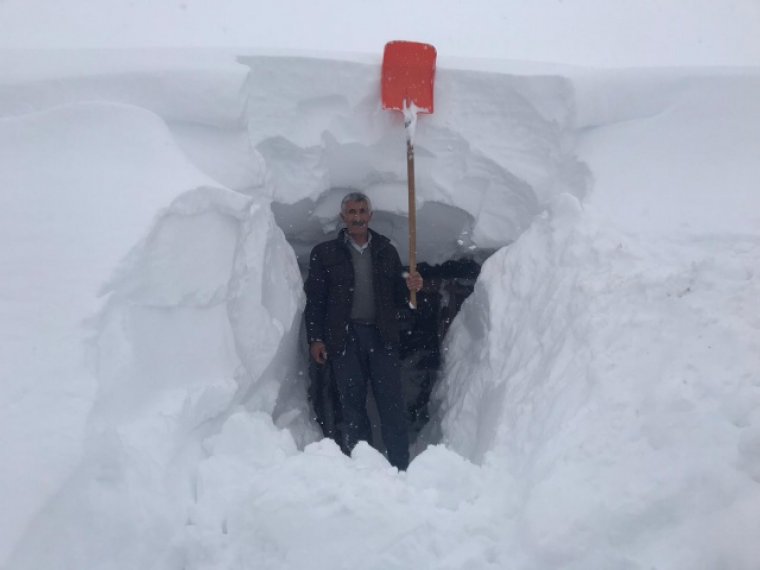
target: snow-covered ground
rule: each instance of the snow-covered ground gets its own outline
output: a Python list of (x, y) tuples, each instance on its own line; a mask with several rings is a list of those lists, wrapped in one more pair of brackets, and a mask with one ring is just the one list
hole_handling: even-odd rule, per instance
[(0, 57), (0, 265), (0, 568), (21, 569), (443, 568), (588, 569), (757, 569), (760, 552), (760, 390), (760, 68), (713, 68), (607, 71), (526, 64), (491, 64), (488, 72), (441, 65), (436, 81), (436, 114), (421, 117), (416, 131), (420, 261), (490, 254), (474, 292), (450, 330), (433, 419), (407, 473), (398, 473), (374, 449), (362, 444), (349, 459), (309, 421), (300, 323), (303, 298), (300, 267), (308, 247), (332, 232), (343, 188), (357, 185), (374, 198), (377, 229), (394, 237), (404, 253), (406, 168), (402, 118), (379, 107), (379, 60), (251, 55), (238, 59), (225, 52), (5, 52)]

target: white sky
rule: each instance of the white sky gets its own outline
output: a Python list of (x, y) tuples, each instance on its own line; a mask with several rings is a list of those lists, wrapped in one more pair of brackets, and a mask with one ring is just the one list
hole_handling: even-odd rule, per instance
[(339, 52), (381, 53), (384, 43), (394, 38), (423, 41), (435, 44), (441, 56), (473, 57), (554, 62), (598, 66), (703, 65), (759, 65), (760, 57), (760, 0), (471, 0), (276, 0), (111, 0), (95, 2), (87, 0), (0, 0), (0, 48), (224, 47)]

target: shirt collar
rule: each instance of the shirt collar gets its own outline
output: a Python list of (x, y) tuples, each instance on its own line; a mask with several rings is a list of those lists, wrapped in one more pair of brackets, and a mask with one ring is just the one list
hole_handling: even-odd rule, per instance
[(372, 240), (372, 233), (368, 231), (368, 239), (366, 243), (362, 245), (357, 244), (350, 236), (347, 231), (344, 234), (344, 239), (346, 242), (348, 244), (361, 254), (369, 247)]

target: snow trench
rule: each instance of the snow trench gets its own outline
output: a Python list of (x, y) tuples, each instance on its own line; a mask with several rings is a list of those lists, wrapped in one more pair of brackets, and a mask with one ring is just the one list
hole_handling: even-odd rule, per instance
[[(159, 563), (158, 567), (204, 567), (192, 549), (215, 549), (207, 540), (225, 525), (243, 478), (226, 472), (230, 460), (245, 470), (266, 469), (320, 438), (306, 402), (303, 351), (299, 338), (303, 300), (301, 273), (308, 248), (335, 232), (338, 203), (346, 188), (360, 188), (374, 198), (376, 229), (393, 237), (405, 258), (406, 180), (402, 119), (379, 108), (377, 68), (371, 65), (315, 60), (256, 58), (242, 60), (250, 70), (235, 62), (190, 65), (128, 57), (109, 68), (99, 57), (71, 66), (26, 56), (26, 74), (8, 76), (0, 88), (0, 107), (5, 117), (43, 122), (48, 108), (69, 119), (59, 138), (47, 132), (49, 153), (60, 153), (81, 137), (83, 123), (72, 110), (98, 108), (107, 116), (134, 109), (155, 117), (158, 126), (103, 126), (103, 139), (127, 140), (139, 131), (149, 140), (166, 139), (161, 129), (169, 131), (176, 147), (156, 148), (149, 162), (133, 153), (123, 155), (129, 169), (143, 172), (150, 185), (165, 183), (156, 166), (169, 153), (185, 156), (187, 180), (154, 216), (151, 229), (134, 232), (131, 251), (105, 248), (104, 266), (113, 268), (107, 282), (89, 284), (106, 302), (91, 320), (85, 374), (95, 379), (89, 408), (72, 409), (84, 426), (83, 443), (71, 446), (68, 466), (53, 474), (51, 499), (12, 513), (4, 551), (11, 568), (74, 567), (128, 568)], [(555, 194), (570, 191), (581, 197), (586, 192), (586, 171), (572, 156), (568, 127), (573, 113), (568, 84), (559, 78), (522, 78), (441, 70), (437, 113), (420, 121), (417, 133), (417, 163), (419, 260), (437, 263), (462, 255), (483, 258), (517, 238)], [(84, 187), (94, 187), (85, 160), (59, 186), (74, 196)], [(364, 461), (380, 467), (384, 462), (367, 447), (342, 469), (361, 469)], [(341, 454), (327, 441), (315, 448), (335, 459)], [(109, 218), (101, 217), (95, 229), (108, 236)], [(125, 163), (105, 164), (120, 179)], [(86, 226), (93, 211), (81, 209), (82, 224)], [(211, 525), (215, 531), (197, 537), (198, 529)], [(119, 211), (103, 212), (114, 219)]]
[[(306, 400), (302, 276), (309, 248), (334, 233), (339, 200), (347, 188), (360, 188), (374, 199), (376, 229), (392, 237), (405, 257), (406, 179), (402, 118), (380, 108), (378, 65), (320, 59), (216, 56), (191, 62), (111, 54), (62, 66), (32, 53), (0, 85), (0, 138), (7, 151), (0, 156), (4, 242), (20, 236), (21, 254), (2, 250), (10, 275), (29, 274), (29, 259), (42, 260), (48, 277), (3, 281), (2, 309), (17, 327), (3, 339), (13, 367), (3, 378), (3, 446), (19, 460), (3, 464), (0, 564), (9, 570), (63, 568), (208, 570), (238, 568), (652, 568), (751, 568), (758, 555), (749, 531), (758, 523), (758, 388), (758, 235), (664, 232), (643, 236), (621, 230), (591, 193), (589, 164), (630, 164), (635, 145), (614, 147), (632, 133), (608, 125), (586, 105), (583, 121), (604, 143), (576, 129), (577, 87), (594, 85), (560, 76), (438, 70), (436, 113), (419, 119), (416, 131), (419, 259), (433, 263), (469, 256), (485, 263), (477, 285), (450, 330), (427, 441), (442, 443), (420, 451), (406, 473), (397, 473), (375, 449), (360, 443), (350, 459), (320, 434)], [(708, 135), (720, 120), (699, 122), (706, 109), (668, 87), (661, 96), (680, 112), (638, 121), (637, 111), (619, 112), (635, 136), (644, 131), (658, 141), (684, 126), (671, 120), (682, 115)], [(713, 152), (728, 164), (736, 154), (726, 130)], [(21, 419), (58, 407), (52, 426)], [(610, 168), (601, 191), (607, 197), (618, 188)], [(41, 300), (50, 324), (29, 318)], [(27, 367), (34, 354), (50, 355), (41, 369)], [(41, 441), (56, 429), (56, 456)], [(56, 350), (68, 357), (62, 375)], [(749, 133), (740, 143), (756, 149)]]

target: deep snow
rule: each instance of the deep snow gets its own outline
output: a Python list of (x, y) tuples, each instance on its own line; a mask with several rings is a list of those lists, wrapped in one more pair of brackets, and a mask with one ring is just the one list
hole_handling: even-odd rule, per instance
[(376, 202), (377, 227), (405, 247), (404, 135), (400, 116), (379, 108), (379, 62), (268, 56), (233, 57), (220, 53), (68, 53), (65, 65), (50, 53), (6, 52), (0, 61), (0, 265), (5, 270), (0, 286), (0, 452), (0, 566), (23, 568), (568, 568), (755, 568), (760, 552), (753, 539), (760, 527), (760, 376), (758, 152), (760, 148), (760, 72), (755, 68), (609, 71), (505, 64), (487, 73), (442, 67), (437, 76), (436, 112), (417, 124), (420, 260), (435, 262), (461, 255), (489, 256), (472, 296), (449, 331), (443, 375), (435, 393), (435, 415), (421, 441), (440, 442), (421, 451), (406, 473), (396, 473), (379, 453), (363, 445), (348, 459), (311, 424), (305, 396), (305, 356), (299, 330), (303, 302), (300, 267), (308, 247), (334, 230), (342, 188), (358, 185)]

